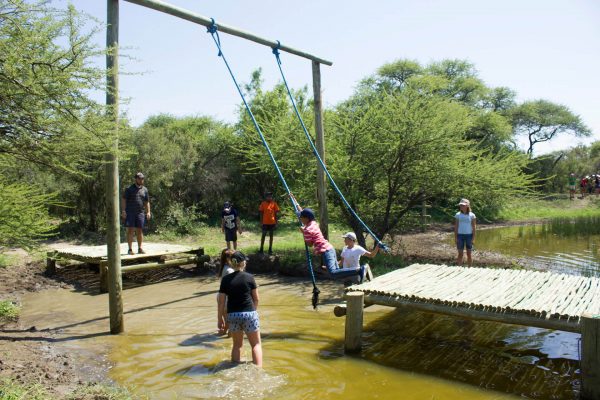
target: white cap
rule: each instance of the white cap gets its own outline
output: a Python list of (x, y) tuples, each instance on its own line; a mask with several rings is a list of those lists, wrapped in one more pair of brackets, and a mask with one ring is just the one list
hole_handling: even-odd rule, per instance
[(354, 232), (348, 232), (343, 235), (342, 234), (342, 238), (348, 238), (356, 242), (357, 240), (357, 238)]

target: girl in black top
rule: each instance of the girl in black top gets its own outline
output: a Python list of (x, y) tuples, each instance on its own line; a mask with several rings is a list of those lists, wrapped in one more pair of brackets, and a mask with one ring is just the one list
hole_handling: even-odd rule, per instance
[(252, 349), (252, 356), (253, 362), (257, 367), (262, 367), (262, 352), (259, 320), (257, 311), (259, 299), (257, 287), (253, 276), (244, 271), (248, 258), (240, 251), (236, 251), (231, 258), (232, 266), (236, 272), (227, 275), (222, 278), (218, 298), (218, 330), (223, 331), (229, 329), (233, 342), (231, 358), (235, 362), (240, 362), (241, 350), (243, 343), (243, 336), (245, 332)]

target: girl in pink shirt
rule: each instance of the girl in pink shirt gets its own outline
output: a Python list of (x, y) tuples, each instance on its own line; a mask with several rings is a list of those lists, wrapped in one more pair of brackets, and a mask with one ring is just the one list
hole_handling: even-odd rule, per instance
[(364, 265), (357, 268), (339, 268), (335, 249), (324, 237), (318, 225), (315, 220), (314, 212), (309, 208), (302, 209), (298, 206), (297, 211), (299, 211), (299, 217), (303, 225), (300, 229), (303, 234), (305, 242), (309, 247), (313, 247), (313, 251), (315, 255), (321, 255), (322, 259), (322, 263), (327, 269), (333, 279), (345, 279), (352, 276), (359, 276), (361, 283), (366, 273)]

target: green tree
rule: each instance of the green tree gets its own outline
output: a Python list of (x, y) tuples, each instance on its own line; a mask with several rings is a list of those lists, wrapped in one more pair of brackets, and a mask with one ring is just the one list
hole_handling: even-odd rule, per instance
[(81, 29), (87, 20), (72, 7), (62, 10), (50, 8), (46, 2), (29, 3), (22, 0), (0, 1), (0, 108), (0, 153), (10, 154), (19, 159), (42, 163), (49, 167), (62, 167), (72, 170), (77, 168), (76, 164), (84, 151), (99, 150), (102, 146), (106, 132), (103, 128), (102, 107), (90, 99), (90, 91), (102, 89), (105, 71), (92, 65), (91, 59), (101, 53), (93, 46), (92, 37), (95, 31), (84, 33)]
[(526, 101), (517, 106), (511, 111), (512, 123), (516, 134), (523, 135), (527, 137), (529, 144), (527, 153), (531, 158), (534, 146), (538, 143), (545, 142), (550, 140), (561, 134), (569, 134), (578, 137), (585, 137), (590, 135), (591, 131), (583, 122), (579, 116), (572, 113), (569, 108), (563, 105), (557, 104), (544, 100)]

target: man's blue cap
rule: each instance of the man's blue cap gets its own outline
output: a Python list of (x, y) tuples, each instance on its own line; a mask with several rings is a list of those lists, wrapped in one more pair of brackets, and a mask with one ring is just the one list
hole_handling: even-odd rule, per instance
[(300, 217), (303, 217), (307, 218), (312, 221), (313, 220), (315, 220), (315, 216), (313, 210), (309, 208), (304, 208), (300, 213)]

